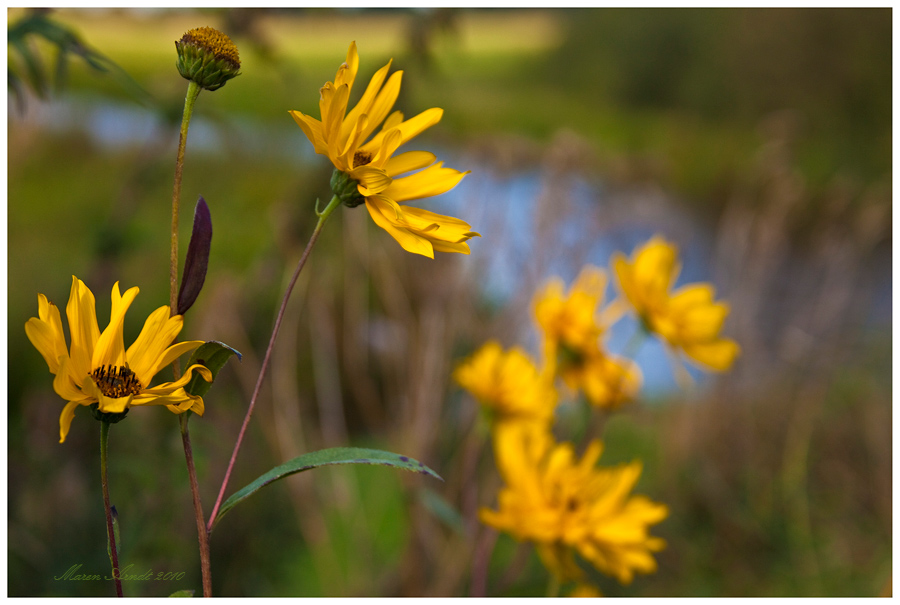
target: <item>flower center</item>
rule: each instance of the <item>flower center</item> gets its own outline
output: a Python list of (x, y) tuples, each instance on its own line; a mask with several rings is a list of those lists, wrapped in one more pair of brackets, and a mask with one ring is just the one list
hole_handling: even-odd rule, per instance
[(353, 164), (353, 168), (369, 164), (372, 161), (373, 157), (371, 153), (366, 151), (358, 151), (354, 153)]
[(205, 49), (214, 55), (218, 59), (226, 61), (236, 69), (240, 68), (240, 62), (238, 49), (227, 35), (211, 27), (201, 27), (192, 29), (185, 33), (181, 40), (182, 43), (190, 44)]
[(103, 365), (95, 370), (90, 374), (100, 390), (106, 397), (117, 398), (139, 394), (142, 388), (141, 385), (134, 372), (126, 366)]

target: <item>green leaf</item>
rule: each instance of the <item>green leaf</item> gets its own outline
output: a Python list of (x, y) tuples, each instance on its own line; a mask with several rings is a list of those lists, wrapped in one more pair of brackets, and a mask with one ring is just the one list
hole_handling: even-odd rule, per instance
[(427, 510), (451, 529), (460, 535), (465, 535), (465, 524), (462, 514), (449, 502), (442, 496), (436, 492), (427, 488), (422, 488), (419, 493), (420, 499), (423, 505)]
[(274, 468), (234, 494), (223, 503), (215, 520), (214, 527), (228, 511), (266, 485), (293, 474), (322, 466), (340, 464), (362, 464), (383, 465), (407, 470), (443, 480), (439, 475), (422, 463), (412, 458), (393, 453), (373, 449), (349, 447), (338, 447), (307, 453)]
[(191, 589), (183, 589), (185, 590), (180, 590), (173, 593), (169, 595), (169, 598), (176, 597), (194, 597), (195, 591)]
[[(214, 381), (218, 372), (225, 364), (232, 355), (236, 355), (240, 361), (242, 357), (240, 352), (218, 341), (208, 341), (195, 350), (188, 362), (187, 368), (195, 364), (201, 364), (208, 368), (212, 373)], [(206, 382), (199, 374), (195, 374), (184, 389), (192, 395), (203, 396), (208, 392), (212, 383)]]

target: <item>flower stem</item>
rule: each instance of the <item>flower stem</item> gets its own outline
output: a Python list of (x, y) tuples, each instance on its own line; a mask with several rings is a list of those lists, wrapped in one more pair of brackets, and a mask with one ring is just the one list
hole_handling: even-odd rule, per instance
[(101, 469), (101, 482), (107, 525), (109, 552), (112, 568), (112, 572), (118, 597), (124, 597), (123, 593), (119, 569), (118, 554), (109, 496), (107, 464), (108, 456), (107, 448), (110, 423), (103, 420), (101, 423), (101, 440), (100, 447)]
[(182, 413), (179, 417), (183, 443), (188, 471), (197, 526), (200, 555), (203, 592), (204, 597), (212, 597), (212, 592), (209, 538), (209, 533), (206, 527), (200, 498), (198, 481), (194, 464), (188, 425), (188, 413)]
[(340, 199), (335, 195), (323, 211), (319, 212), (317, 202), (316, 213), (319, 218), (314, 230), (289, 283), (279, 309), (254, 390), (231, 456), (221, 487), (207, 524), (207, 530), (211, 531), (224, 496), (236, 458), (244, 437), (249, 421), (261, 388), (277, 335), (279, 331), (289, 298), (298, 278), (315, 243), (325, 223), (331, 214), (341, 203)]
[[(170, 312), (173, 316), (177, 314), (178, 281), (178, 224), (179, 206), (184, 158), (187, 136), (194, 105), (201, 89), (197, 83), (189, 81), (184, 108), (176, 159), (172, 203), (170, 265)], [(180, 368), (177, 362), (173, 365), (176, 380), (180, 374)]]
[(551, 573), (548, 582), (546, 593), (546, 597), (553, 598), (559, 597), (561, 586), (561, 582), (559, 577), (555, 573)]
[[(172, 204), (170, 264), (170, 316), (178, 314), (178, 228), (179, 206), (186, 140), (195, 102), (201, 90), (200, 86), (192, 80), (188, 84), (184, 107), (175, 167)], [(188, 413), (183, 413), (179, 418), (185, 455), (198, 531), (198, 540), (200, 553), (202, 581), (204, 597), (212, 597), (212, 592), (209, 541), (201, 504), (198, 483), (193, 458), (188, 425)], [(181, 373), (179, 362), (176, 358), (172, 364), (174, 379), (179, 380)]]

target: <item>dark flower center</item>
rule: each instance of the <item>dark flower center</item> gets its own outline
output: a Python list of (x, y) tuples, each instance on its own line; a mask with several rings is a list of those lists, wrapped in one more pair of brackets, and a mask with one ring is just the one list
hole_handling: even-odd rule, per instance
[(356, 151), (354, 155), (353, 162), (353, 168), (369, 164), (372, 161), (373, 157), (370, 152), (362, 151)]
[(103, 365), (95, 370), (90, 374), (100, 390), (106, 397), (117, 398), (139, 394), (142, 388), (140, 382), (133, 371), (126, 366)]

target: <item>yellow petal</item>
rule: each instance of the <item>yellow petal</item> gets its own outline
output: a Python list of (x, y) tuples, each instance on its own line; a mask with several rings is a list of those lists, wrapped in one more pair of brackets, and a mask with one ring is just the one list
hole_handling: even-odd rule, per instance
[(349, 46), (347, 56), (345, 61), (337, 70), (334, 82), (336, 86), (347, 84), (349, 89), (352, 85), (358, 72), (359, 61), (358, 51), (354, 40)]
[[(169, 395), (184, 387), (190, 382), (193, 377), (193, 372), (197, 372), (208, 382), (213, 382), (213, 377), (211, 371), (201, 364), (194, 364), (187, 368), (184, 374), (177, 380), (172, 382), (164, 383), (152, 388), (144, 389), (139, 396), (143, 398)], [(149, 403), (144, 403), (141, 405), (146, 405)]]
[(441, 161), (432, 166), (406, 177), (395, 179), (388, 188), (384, 191), (384, 195), (398, 202), (439, 195), (455, 187), (469, 172), (462, 172), (449, 168), (444, 168)]
[(139, 292), (139, 288), (135, 287), (128, 289), (124, 295), (120, 294), (118, 282), (113, 287), (111, 297), (111, 303), (110, 323), (100, 336), (95, 346), (92, 358), (91, 369), (97, 368), (105, 364), (110, 364), (116, 366), (124, 366), (126, 362), (123, 335), (124, 317), (130, 305)]
[(378, 194), (386, 189), (391, 184), (392, 180), (384, 171), (369, 165), (365, 165), (351, 171), (350, 176), (359, 182), (358, 189), (361, 195), (366, 196)]
[(202, 397), (190, 395), (182, 387), (168, 394), (158, 395), (152, 395), (144, 393), (135, 397), (132, 406), (134, 407), (150, 405), (165, 405), (172, 413), (179, 414), (190, 410), (202, 416), (205, 410)]
[(58, 308), (50, 302), (43, 294), (39, 294), (39, 317), (29, 319), (25, 326), (26, 335), (45, 360), (51, 373), (55, 374), (59, 371), (60, 357), (69, 357)]
[(148, 385), (157, 371), (158, 359), (182, 329), (183, 319), (180, 315), (170, 317), (170, 308), (165, 306), (157, 309), (148, 317), (138, 337), (126, 352), (126, 359), (130, 368), (137, 376), (142, 385)]
[(409, 151), (391, 158), (387, 162), (384, 168), (388, 175), (392, 177), (408, 172), (427, 167), (436, 161), (436, 156), (432, 153), (424, 151)]
[(69, 401), (64, 407), (60, 417), (60, 439), (59, 443), (63, 443), (70, 429), (71, 423), (74, 417), (74, 412), (78, 405), (85, 405), (80, 403), (77, 401)]
[(30, 319), (25, 326), (26, 335), (44, 358), (51, 373), (55, 374), (59, 371), (60, 357), (69, 357), (58, 308), (47, 299), (43, 294), (38, 294), (39, 308), (39, 317)]
[(367, 114), (371, 119), (369, 123), (370, 129), (365, 133), (364, 137), (371, 133), (381, 122), (387, 114), (386, 112), (375, 121), (372, 111), (370, 111), (389, 70), (392, 61), (390, 61), (373, 75), (365, 91), (357, 104), (347, 115), (344, 121), (341, 135), (343, 140), (346, 141), (351, 128), (356, 125), (360, 116)]
[(401, 123), (396, 127), (400, 129), (402, 136), (402, 144), (407, 142), (428, 128), (436, 124), (441, 120), (443, 113), (443, 109), (439, 108), (433, 108), (426, 110), (414, 117)]
[(186, 353), (194, 350), (204, 344), (204, 341), (185, 341), (173, 345), (167, 348), (156, 360), (148, 372), (151, 378), (161, 371), (164, 368), (172, 364), (177, 358)]
[(323, 89), (322, 99), (320, 101), (320, 109), (323, 127), (323, 137), (328, 147), (328, 155), (332, 160), (339, 155), (341, 147), (339, 137), (349, 96), (349, 87), (345, 84), (335, 88), (327, 85)]
[(91, 361), (95, 346), (100, 334), (97, 322), (94, 296), (81, 280), (74, 276), (66, 311), (67, 315), (71, 341), (70, 354), (72, 373), (79, 376), (87, 375), (92, 370)]
[(471, 231), (471, 226), (463, 221), (454, 217), (442, 215), (419, 208), (404, 206), (402, 210), (404, 219), (412, 226), (426, 225), (432, 228), (427, 229), (429, 240), (445, 242), (449, 244), (460, 243), (476, 236), (481, 237), (478, 233)]
[(685, 345), (683, 348), (685, 354), (692, 360), (714, 371), (721, 372), (728, 370), (733, 364), (740, 352), (740, 348), (738, 344), (732, 340), (726, 339), (722, 339), (711, 342)]
[(98, 409), (100, 412), (117, 414), (122, 413), (130, 406), (134, 395), (129, 395), (117, 398), (109, 397), (103, 394), (92, 378), (89, 375), (83, 383), (83, 391), (98, 402)]
[(61, 357), (59, 371), (54, 378), (53, 385), (54, 391), (64, 399), (69, 400), (82, 400), (85, 396), (80, 387), (87, 374), (77, 376), (77, 381), (71, 369), (72, 363), (69, 358)]
[(397, 219), (393, 210), (383, 197), (379, 196), (366, 197), (366, 207), (375, 223), (390, 234), (403, 248), (409, 252), (433, 258), (433, 245), (426, 239), (412, 233), (407, 229), (396, 225)]
[(400, 90), (402, 75), (403, 71), (396, 71), (388, 80), (384, 87), (378, 94), (371, 106), (366, 112), (370, 118), (368, 126), (365, 132), (367, 138), (375, 129), (380, 124), (384, 121), (396, 101)]
[(308, 139), (313, 145), (316, 153), (328, 156), (328, 148), (323, 136), (322, 123), (318, 120), (302, 113), (298, 111), (291, 110), (289, 113), (295, 121), (301, 128)]

